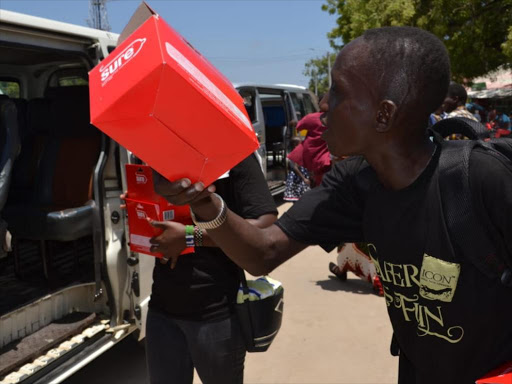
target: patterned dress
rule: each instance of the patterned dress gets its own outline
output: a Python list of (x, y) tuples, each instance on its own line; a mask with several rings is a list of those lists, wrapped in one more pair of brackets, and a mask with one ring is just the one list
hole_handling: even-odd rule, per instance
[[(283, 200), (288, 201), (296, 201), (306, 192), (311, 188), (307, 185), (301, 177), (294, 171), (292, 165), (286, 181), (286, 188), (284, 194)], [(305, 177), (309, 179), (309, 174), (306, 168), (298, 165), (299, 170)]]

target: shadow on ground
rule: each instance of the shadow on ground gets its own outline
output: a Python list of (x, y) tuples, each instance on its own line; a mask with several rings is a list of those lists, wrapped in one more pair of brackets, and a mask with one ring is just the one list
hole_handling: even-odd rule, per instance
[(358, 294), (376, 294), (373, 290), (372, 285), (368, 282), (361, 279), (347, 279), (346, 281), (342, 281), (336, 277), (332, 276), (328, 276), (327, 280), (316, 281), (315, 285), (316, 285), (327, 291), (343, 291)]

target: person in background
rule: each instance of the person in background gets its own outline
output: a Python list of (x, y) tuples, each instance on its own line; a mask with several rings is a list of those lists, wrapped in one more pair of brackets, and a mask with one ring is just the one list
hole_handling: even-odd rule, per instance
[(382, 284), (376, 270), (375, 266), (372, 262), (367, 243), (348, 243), (346, 244), (341, 244), (338, 248), (337, 263), (331, 262), (329, 264), (329, 271), (342, 281), (345, 282), (349, 271), (363, 280), (368, 281), (372, 286), (373, 291), (380, 296), (384, 295)]
[(446, 114), (444, 111), (443, 105), (442, 105), (438, 108), (430, 115), (429, 120), (429, 126), (433, 126), (436, 123), (442, 120), (446, 115)]
[(496, 112), (497, 112), (496, 118), (495, 118), (498, 128), (501, 129), (510, 131), (511, 129), (511, 121), (510, 119), (503, 109), (499, 108)]
[(482, 122), (482, 118), (478, 109), (476, 108), (475, 107), (473, 114), (476, 119), (478, 122)]
[(303, 165), (312, 175), (314, 186), (320, 185), (324, 174), (331, 168), (331, 160), (329, 151), (326, 143), (322, 136), (326, 129), (326, 128), (320, 118), (321, 112), (313, 113), (307, 115), (299, 121), (296, 127), (297, 132), (304, 130), (308, 131), (302, 144), (303, 146)]
[(294, 148), (288, 155), (288, 174), (286, 182), (286, 187), (283, 198), (284, 201), (294, 202), (299, 200), (300, 197), (311, 188), (311, 179), (308, 170), (303, 165), (303, 149), (302, 140), (298, 137), (294, 136), (291, 141)]
[(491, 107), (490, 111), (488, 112), (487, 119), (487, 123), (485, 124), (488, 130), (493, 131), (495, 131), (497, 128), (497, 123), (496, 121), (497, 113), (495, 108)]
[(465, 88), (461, 85), (451, 81), (448, 91), (447, 95), (442, 105), (447, 115), (444, 117), (447, 118), (462, 117), (477, 121), (477, 120), (473, 114), (467, 110), (466, 106), (467, 96), (467, 92)]

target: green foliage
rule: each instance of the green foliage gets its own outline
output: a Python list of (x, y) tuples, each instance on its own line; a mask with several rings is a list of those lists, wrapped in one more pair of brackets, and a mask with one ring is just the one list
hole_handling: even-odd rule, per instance
[(502, 45), (502, 47), (503, 51), (508, 58), (509, 59), (509, 63), (512, 62), (512, 25), (509, 29), (508, 37), (506, 41)]
[(81, 86), (88, 85), (88, 80), (81, 77), (75, 76), (71, 76), (69, 77), (63, 77), (59, 78), (59, 86)]
[(20, 90), (19, 85), (17, 82), (11, 81), (0, 81), (0, 89), (1, 93), (6, 95), (10, 97), (11, 98), (19, 98), (20, 96)]
[(308, 88), (315, 94), (315, 81), (316, 83), (316, 88), (317, 96), (323, 94), (327, 92), (329, 88), (329, 83), (328, 76), (330, 76), (329, 71), (328, 57), (330, 56), (330, 60), (331, 66), (333, 65), (337, 54), (335, 53), (326, 53), (324, 56), (317, 58), (312, 59), (306, 62), (304, 71), (303, 72), (304, 75), (310, 78)]
[(467, 82), (472, 78), (483, 75), (503, 65), (511, 67), (512, 57), (512, 0), (375, 0), (362, 1), (358, 0), (326, 0), (326, 4), (322, 5), (323, 10), (339, 16), (336, 21), (337, 25), (328, 35), (332, 46), (339, 48), (362, 34), (366, 29), (385, 26), (416, 26), (432, 32), (444, 41), (451, 58), (453, 78)]

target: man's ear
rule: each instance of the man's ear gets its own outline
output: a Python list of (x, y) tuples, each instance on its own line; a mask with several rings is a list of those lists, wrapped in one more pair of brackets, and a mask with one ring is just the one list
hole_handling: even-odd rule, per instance
[(397, 108), (396, 104), (392, 101), (388, 100), (385, 100), (380, 103), (376, 116), (376, 131), (380, 133), (384, 133), (389, 131), (396, 116)]

